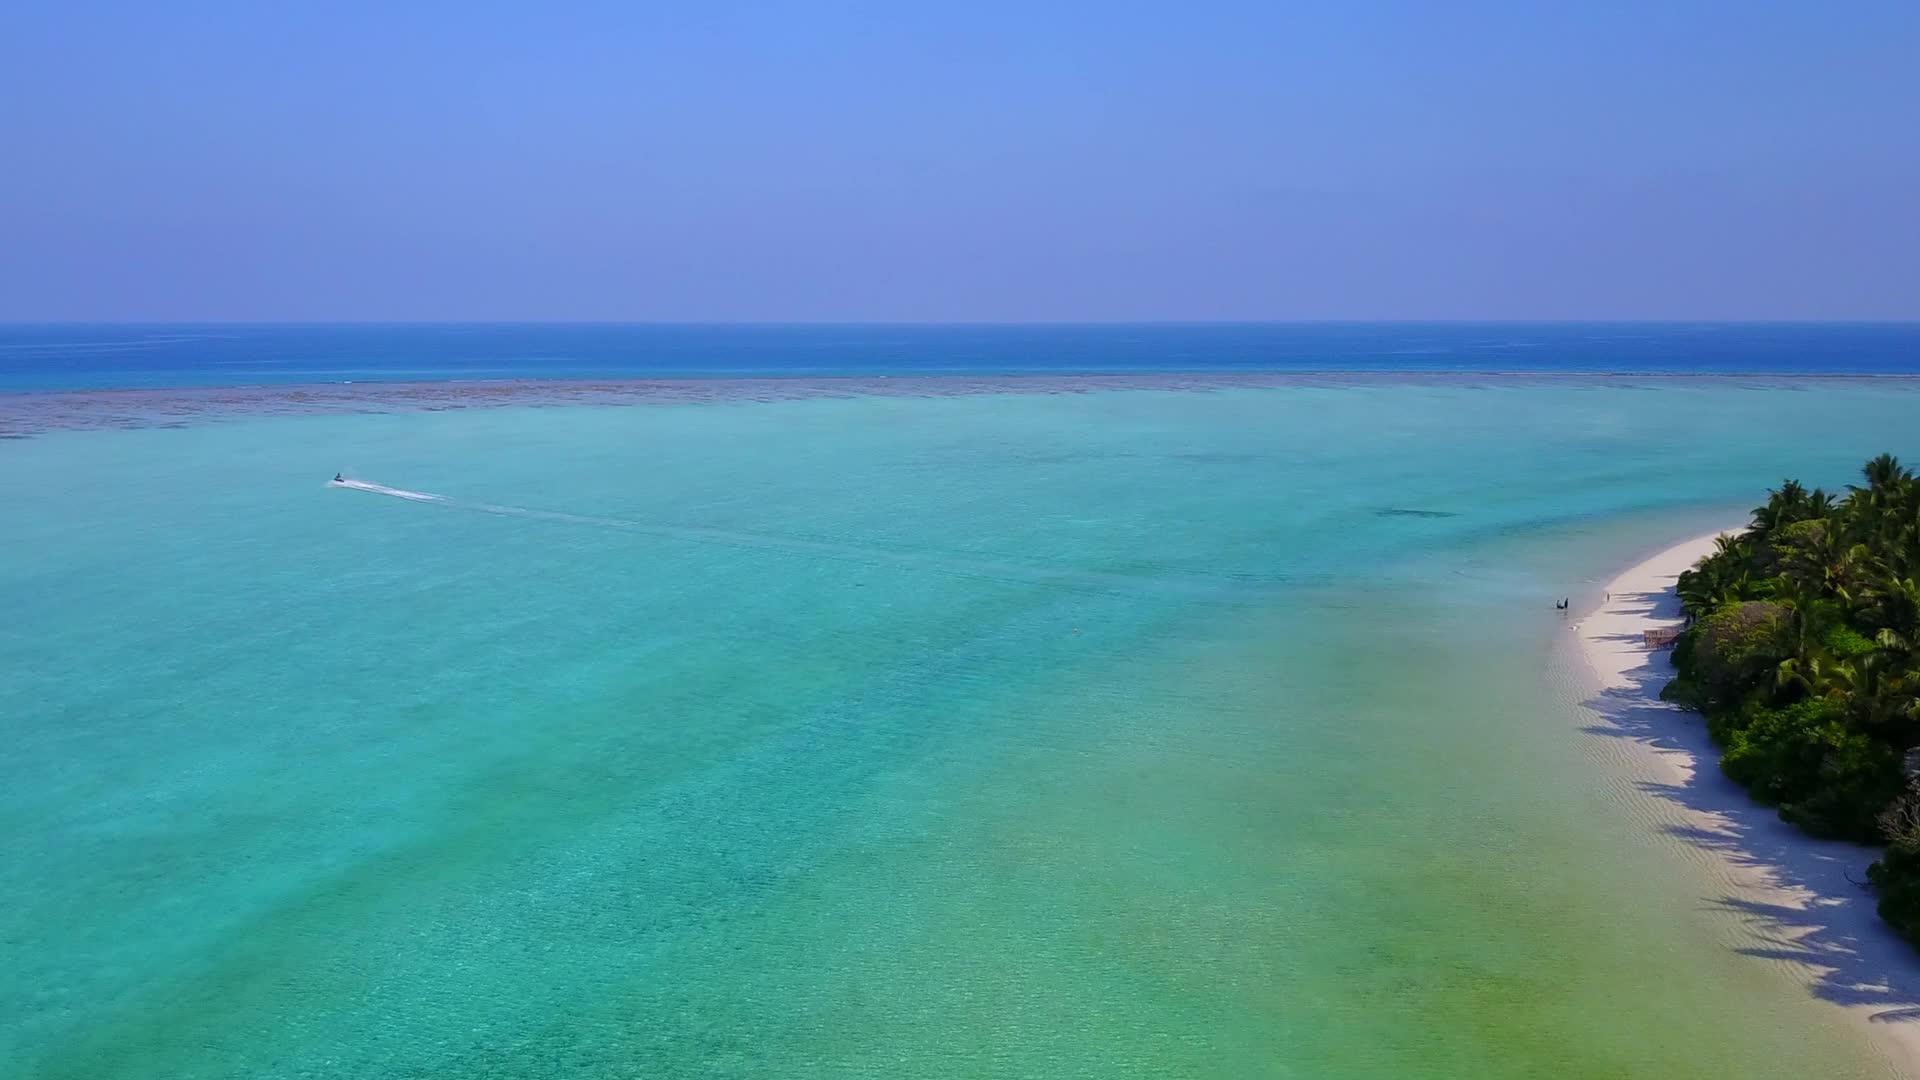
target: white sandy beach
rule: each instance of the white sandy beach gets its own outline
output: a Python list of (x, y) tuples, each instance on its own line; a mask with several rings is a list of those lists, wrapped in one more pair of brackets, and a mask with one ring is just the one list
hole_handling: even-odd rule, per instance
[(1675, 586), (1678, 575), (1714, 548), (1715, 533), (1677, 544), (1626, 570), (1605, 587), (1609, 598), (1573, 628), (1600, 685), (1588, 704), (1602, 719), (1596, 730), (1628, 781), (1621, 787), (1647, 825), (1670, 839), (1709, 876), (1712, 892), (1703, 899), (1739, 916), (1737, 949), (1771, 963), (1865, 1027), (1879, 1052), (1897, 1073), (1920, 1078), (1920, 953), (1892, 933), (1875, 915), (1873, 895), (1860, 885), (1877, 852), (1849, 844), (1813, 840), (1780, 820), (1771, 808), (1758, 805), (1722, 774), (1702, 717), (1660, 701), (1657, 694), (1672, 674), (1667, 652), (1644, 647), (1643, 630), (1682, 623)]

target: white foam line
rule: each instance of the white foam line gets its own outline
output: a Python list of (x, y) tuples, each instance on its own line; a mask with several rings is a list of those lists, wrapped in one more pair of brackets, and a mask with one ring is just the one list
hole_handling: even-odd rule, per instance
[(329, 481), (329, 486), (358, 490), (421, 502), (450, 502), (446, 497), (434, 494), (395, 488), (369, 482), (347, 479)]
[(821, 557), (868, 564), (885, 564), (979, 578), (1108, 591), (1179, 593), (1222, 601), (1243, 602), (1263, 598), (1271, 589), (1236, 582), (1182, 581), (1077, 570), (1060, 570), (1010, 563), (942, 558), (830, 542), (772, 536), (709, 528), (661, 525), (637, 521), (463, 500), (437, 494), (402, 489), (360, 480), (329, 481), (334, 486), (487, 514), (626, 531), (663, 538)]

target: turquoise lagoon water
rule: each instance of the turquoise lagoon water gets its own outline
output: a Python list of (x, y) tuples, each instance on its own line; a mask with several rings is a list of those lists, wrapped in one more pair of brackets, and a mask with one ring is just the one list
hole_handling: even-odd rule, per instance
[[(1207, 390), (902, 396), (222, 419), (184, 427), (48, 433), (0, 444), (0, 704), (10, 745), (1, 762), (0, 1073), (22, 1077), (608, 1077), (749, 1076), (1844, 1077), (1876, 1074), (1859, 1034), (1769, 965), (1729, 950), (1683, 860), (1636, 828), (1578, 743), (1582, 718), (1547, 674), (1563, 631), (1552, 606), (1644, 550), (1725, 522), (1788, 473), (1833, 485), (1882, 449), (1914, 455), (1920, 386), (1901, 381), (1477, 380)], [(337, 470), (448, 499), (426, 503), (325, 486)]]

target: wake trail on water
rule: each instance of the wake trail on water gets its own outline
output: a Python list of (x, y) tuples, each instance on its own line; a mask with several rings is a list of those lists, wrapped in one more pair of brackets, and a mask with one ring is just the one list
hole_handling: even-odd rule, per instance
[(329, 486), (363, 491), (421, 502), (448, 502), (445, 496), (390, 487), (374, 483), (349, 479), (329, 481)]
[(627, 532), (666, 539), (834, 559), (868, 565), (885, 565), (1008, 582), (1018, 582), (1105, 592), (1177, 594), (1223, 602), (1250, 602), (1267, 596), (1275, 586), (1186, 574), (1179, 578), (1147, 577), (1082, 570), (1063, 570), (1022, 564), (924, 555), (841, 543), (701, 527), (676, 526), (617, 518), (489, 503), (393, 487), (364, 480), (329, 481), (329, 486), (377, 494), (449, 509)]

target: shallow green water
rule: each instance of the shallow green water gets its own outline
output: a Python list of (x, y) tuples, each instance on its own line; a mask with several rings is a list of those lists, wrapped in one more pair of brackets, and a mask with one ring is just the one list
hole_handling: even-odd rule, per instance
[[(1719, 523), (1787, 473), (1832, 485), (1882, 449), (1915, 455), (1917, 391), (1905, 382), (1482, 382), (1478, 384), (827, 400), (235, 420), (187, 429), (66, 433), (0, 444), (0, 707), (11, 743), (1, 764), (0, 1071), (21, 1076), (1840, 1076), (1871, 1074), (1859, 1038), (1800, 990), (1715, 940), (1696, 888), (1605, 799), (1542, 672), (1557, 626), (1550, 603), (1646, 547)], [(431, 504), (324, 486), (338, 469), (453, 499)]]

